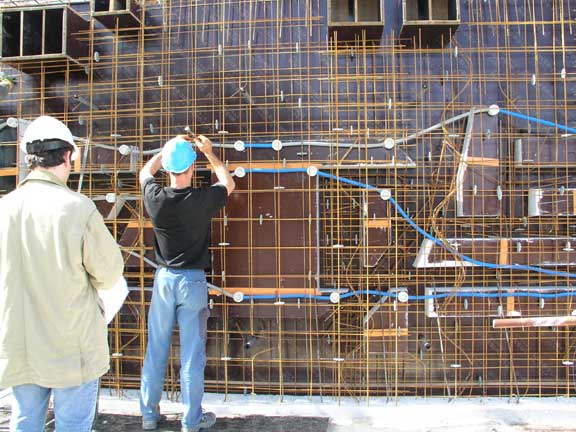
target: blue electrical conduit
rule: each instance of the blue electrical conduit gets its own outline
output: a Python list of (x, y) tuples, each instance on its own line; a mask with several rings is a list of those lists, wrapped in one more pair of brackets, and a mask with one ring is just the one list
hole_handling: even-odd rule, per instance
[[(514, 297), (546, 299), (553, 299), (569, 297), (576, 297), (576, 291), (563, 292), (559, 293), (539, 293), (533, 292), (519, 291), (517, 292), (504, 292), (500, 293), (494, 292), (487, 293), (477, 292), (465, 292), (443, 293), (427, 295), (408, 295), (408, 301), (422, 301), (436, 299), (441, 299), (454, 297), (463, 298), (503, 298)], [(280, 295), (259, 295), (245, 296), (244, 300), (276, 300), (299, 299), (307, 299), (323, 301), (333, 301), (330, 296), (298, 294), (282, 294)], [(384, 292), (373, 290), (361, 290), (363, 291), (349, 292), (338, 296), (340, 300), (355, 296), (368, 295), (373, 295), (385, 298), (397, 298), (397, 293)]]
[[(567, 272), (561, 272), (528, 265), (505, 265), (483, 262), (461, 254), (424, 230), (414, 222), (394, 198), (390, 196), (389, 200), (399, 214), (418, 232), (423, 236), (461, 259), (474, 265), (490, 269), (507, 270), (525, 270), (559, 277), (576, 278), (576, 274)], [(552, 294), (546, 294), (525, 292), (503, 293), (467, 293), (458, 292), (454, 293), (448, 293), (419, 296), (408, 296), (408, 300), (422, 300), (452, 297), (472, 297), (489, 298), (512, 297), (557, 298), (563, 297), (576, 296), (576, 292), (568, 292)], [(496, 106), (492, 106), (496, 111), (513, 117), (554, 127), (576, 134), (576, 129), (541, 119), (502, 109)], [(371, 185), (349, 179), (318, 171), (318, 176), (354, 186), (383, 193), (379, 189)], [(274, 296), (270, 295), (260, 295), (246, 296), (245, 299), (293, 299), (304, 298), (329, 301), (331, 297), (295, 294)], [(285, 173), (307, 173), (306, 169), (301, 168), (281, 169), (246, 169), (245, 172), (276, 174)], [(369, 290), (355, 293), (351, 292), (341, 295), (340, 300), (359, 294), (378, 295), (384, 297), (396, 297), (397, 293), (391, 293)]]
[[(470, 111), (475, 114), (479, 113), (488, 112), (491, 116), (500, 113), (513, 117), (531, 122), (537, 123), (557, 128), (576, 135), (576, 129), (546, 120), (507, 110), (496, 105), (493, 105), (489, 108), (484, 108)], [(420, 136), (426, 132), (430, 132), (440, 125), (447, 125), (456, 121), (468, 117), (471, 113), (468, 112), (442, 122), (437, 125), (419, 132), (406, 138), (401, 138), (394, 141), (395, 144), (401, 144), (405, 142), (410, 138), (414, 138)], [(307, 145), (314, 146), (334, 146), (334, 143), (322, 142), (294, 142), (282, 143), (282, 147)], [(243, 143), (246, 148), (272, 148), (272, 143)], [(385, 144), (381, 143), (368, 144), (366, 148), (380, 148)], [(337, 144), (341, 147), (349, 147), (354, 146), (354, 144)], [(214, 145), (233, 147), (232, 145), (216, 144)], [(366, 146), (361, 147), (365, 148)]]
[(272, 144), (270, 143), (244, 143), (244, 146), (247, 148), (272, 148)]
[(503, 114), (509, 115), (509, 116), (541, 124), (554, 127), (576, 135), (576, 129), (566, 126), (545, 120), (510, 111), (500, 108), (499, 112)]
[[(444, 125), (448, 125), (462, 119), (467, 117), (472, 113), (476, 114), (487, 112), (491, 117), (500, 113), (513, 117), (557, 128), (576, 135), (576, 129), (563, 125), (534, 117), (511, 111), (501, 108), (496, 105), (493, 105), (488, 108), (475, 109), (465, 113), (441, 122), (429, 128), (420, 131), (407, 137), (394, 140), (394, 144), (401, 144), (430, 132)], [(346, 147), (344, 148), (356, 147), (356, 144), (350, 143), (335, 143), (320, 141), (284, 142), (279, 141), (280, 148), (287, 147), (307, 146), (318, 147)], [(241, 141), (243, 148), (262, 148), (273, 149), (273, 143), (245, 143)], [(378, 143), (366, 144), (361, 148), (380, 148), (384, 146), (384, 141)], [(213, 142), (213, 146), (223, 148), (235, 148), (233, 144), (226, 144)], [(143, 154), (153, 154), (161, 151), (161, 148), (143, 151)], [(126, 148), (126, 151), (140, 151), (132, 146), (120, 146)], [(1, 130), (6, 123), (1, 123), (0, 130)], [(113, 150), (113, 146), (105, 146), (109, 147)]]
[[(461, 259), (474, 265), (491, 269), (508, 270), (526, 270), (556, 276), (572, 278), (576, 278), (576, 274), (545, 269), (540, 267), (524, 265), (505, 265), (483, 262), (472, 258), (462, 254), (448, 246), (438, 239), (427, 232), (415, 223), (406, 213), (392, 196), (389, 200), (399, 214), (419, 233), (439, 246), (444, 248)], [(339, 182), (348, 184), (369, 190), (377, 191), (381, 193), (383, 191), (373, 186), (353, 180), (318, 171), (317, 175), (321, 177), (335, 180)], [(277, 174), (282, 173), (306, 173), (308, 170), (301, 168), (292, 168), (288, 169), (245, 169), (246, 172)]]
[[(389, 200), (399, 214), (418, 232), (423, 236), (461, 259), (474, 265), (486, 268), (502, 270), (525, 270), (559, 277), (576, 278), (576, 274), (567, 272), (561, 272), (528, 265), (505, 265), (483, 262), (464, 255), (453, 249), (438, 239), (427, 232), (415, 223), (406, 213), (392, 196)], [(316, 171), (318, 176), (354, 186), (382, 193), (383, 190), (377, 188), (371, 185), (320, 171)], [(296, 294), (275, 296), (271, 295), (263, 295), (245, 296), (246, 299), (262, 300), (271, 299), (286, 299), (309, 298), (320, 300), (330, 300), (331, 297)], [(260, 173), (271, 174), (294, 173), (308, 173), (307, 169), (301, 168), (273, 169), (266, 169), (254, 168), (252, 169), (245, 169), (245, 173)], [(389, 294), (378, 291), (362, 291), (361, 293), (367, 294), (380, 295)], [(414, 300), (424, 300), (428, 298), (427, 296), (409, 296), (408, 298)], [(437, 294), (430, 298), (444, 298), (437, 296), (442, 296), (446, 297), (457, 294)], [(341, 299), (356, 295), (353, 293), (348, 293), (340, 296)], [(465, 296), (470, 294), (460, 293)], [(565, 294), (573, 295), (571, 292)]]

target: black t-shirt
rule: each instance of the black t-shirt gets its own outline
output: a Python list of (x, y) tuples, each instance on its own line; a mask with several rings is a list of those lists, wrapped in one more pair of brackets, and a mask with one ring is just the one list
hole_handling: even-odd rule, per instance
[(145, 207), (152, 221), (155, 235), (154, 247), (158, 264), (165, 267), (181, 269), (205, 269), (210, 267), (210, 258), (209, 254), (211, 219), (227, 202), (227, 189), (221, 185), (214, 185), (208, 188), (196, 189), (190, 187), (183, 189), (177, 189), (159, 186), (152, 177), (145, 180), (142, 186)]

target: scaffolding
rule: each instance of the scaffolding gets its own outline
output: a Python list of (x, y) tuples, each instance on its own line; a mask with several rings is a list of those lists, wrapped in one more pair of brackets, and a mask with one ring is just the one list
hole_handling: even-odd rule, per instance
[[(574, 296), (576, 228), (576, 152), (574, 0), (439, 1), (237, 0), (160, 1), (100, 0), (43, 4), (40, 0), (30, 3), (4, 2), (0, 10), (2, 33), (0, 72), (14, 80), (14, 87), (0, 102), (0, 193), (9, 192), (26, 173), (16, 144), (28, 122), (43, 113), (65, 120), (80, 143), (80, 154), (69, 185), (93, 199), (123, 251), (130, 291), (126, 304), (110, 326), (111, 369), (101, 383), (117, 391), (138, 387), (146, 342), (146, 320), (155, 268), (152, 229), (141, 200), (137, 174), (144, 162), (170, 138), (187, 127), (211, 138), (219, 155), (236, 177), (237, 190), (213, 222), (212, 234), (206, 390), (223, 393), (324, 395), (336, 397), (471, 396), (572, 395), (575, 388)], [(179, 342), (175, 332), (166, 380), (166, 390), (178, 394)], [(215, 180), (206, 161), (197, 162), (194, 185), (206, 185)]]

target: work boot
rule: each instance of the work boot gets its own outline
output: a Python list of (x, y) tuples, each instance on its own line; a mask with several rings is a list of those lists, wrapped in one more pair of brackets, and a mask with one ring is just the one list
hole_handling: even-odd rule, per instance
[(164, 417), (160, 415), (160, 409), (158, 404), (156, 407), (157, 419), (149, 420), (142, 419), (142, 429), (145, 430), (154, 430), (158, 429), (158, 423), (161, 418)]
[(158, 424), (157, 420), (144, 420), (143, 418), (142, 423), (142, 429), (145, 430), (154, 430), (158, 429)]
[(202, 429), (206, 429), (212, 427), (216, 422), (216, 415), (211, 412), (204, 412), (202, 415), (201, 420), (198, 424), (192, 427), (187, 427), (183, 426), (181, 429), (181, 432), (197, 432)]

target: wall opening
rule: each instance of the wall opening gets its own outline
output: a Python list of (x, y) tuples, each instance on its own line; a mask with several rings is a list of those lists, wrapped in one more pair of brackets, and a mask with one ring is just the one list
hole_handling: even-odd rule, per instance
[(17, 137), (16, 136), (16, 128), (5, 127), (0, 130), (0, 195), (8, 192), (12, 190), (16, 187), (16, 181), (17, 177), (11, 173), (7, 175), (1, 171), (5, 169), (15, 168), (17, 165), (16, 163), (17, 157), (16, 153), (18, 148), (16, 144)]
[(127, 0), (95, 0), (94, 7), (94, 12), (108, 12), (123, 11), (127, 10)]
[(126, 0), (115, 0), (114, 3), (114, 10), (126, 10), (127, 8), (127, 4)]
[(46, 13), (45, 21), (47, 30), (45, 36), (45, 54), (58, 54), (63, 52), (63, 9), (48, 9)]
[(355, 9), (354, 5), (356, 0), (331, 0), (331, 21), (336, 22), (355, 22)]
[(348, 23), (377, 22), (381, 22), (381, 0), (331, 0), (330, 7), (330, 23)]
[(444, 20), (458, 20), (458, 13), (457, 0), (405, 0), (406, 8), (406, 15), (405, 19), (408, 21), (421, 21)]
[(43, 10), (34, 10), (32, 11), (24, 11), (23, 20), (23, 35), (22, 42), (23, 46), (22, 53), (24, 56), (37, 55), (42, 55), (42, 36), (44, 32), (43, 29)]
[(431, 19), (436, 20), (457, 20), (456, 5), (456, 0), (432, 0), (431, 3), (432, 11), (431, 15)]
[(366, 0), (362, 1), (358, 0), (358, 8), (357, 13), (359, 23), (360, 22), (382, 21), (381, 15), (380, 0)]
[(94, 7), (94, 11), (97, 12), (104, 12), (109, 11), (110, 5), (109, 0), (95, 0)]
[(20, 55), (20, 33), (21, 27), (20, 16), (20, 12), (4, 12), (2, 16), (2, 57), (14, 57)]
[(406, 15), (405, 19), (409, 21), (424, 20), (429, 20), (429, 15), (430, 17), (428, 6), (428, 0), (406, 0)]

